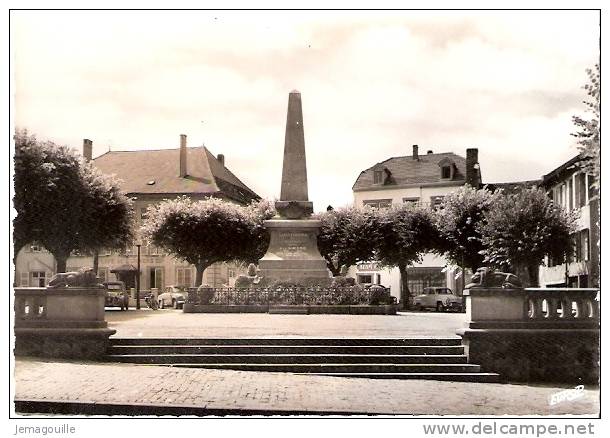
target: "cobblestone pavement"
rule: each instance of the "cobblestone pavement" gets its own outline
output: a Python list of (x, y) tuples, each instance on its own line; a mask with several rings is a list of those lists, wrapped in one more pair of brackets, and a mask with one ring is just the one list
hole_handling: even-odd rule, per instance
[(109, 327), (117, 330), (115, 337), (196, 337), (234, 338), (245, 337), (435, 337), (454, 337), (457, 329), (463, 327), (466, 314), (458, 313), (416, 312), (402, 313), (395, 315), (295, 315), (263, 314), (218, 314), (184, 313), (180, 310), (168, 309), (154, 311), (143, 309), (124, 312), (117, 310), (106, 310), (106, 317)]
[(124, 364), (59, 362), (44, 361), (36, 359), (17, 359), (15, 365), (16, 399), (146, 404), (159, 405), (194, 406), (219, 409), (274, 410), (340, 412), (361, 412), (387, 414), (467, 415), (559, 415), (564, 414), (597, 415), (599, 410), (599, 393), (597, 389), (586, 389), (582, 398), (549, 406), (549, 396), (568, 387), (534, 386), (504, 384), (356, 379), (288, 374), (178, 368)]

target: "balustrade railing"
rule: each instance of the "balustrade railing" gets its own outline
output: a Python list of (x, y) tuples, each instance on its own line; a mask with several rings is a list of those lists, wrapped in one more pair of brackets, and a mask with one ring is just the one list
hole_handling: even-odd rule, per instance
[(590, 288), (536, 288), (514, 289), (492, 288), (472, 288), (464, 290), (464, 296), (466, 296), (467, 318), (472, 322), (481, 323), (487, 321), (505, 321), (541, 323), (547, 322), (557, 324), (561, 324), (565, 322), (573, 322), (581, 324), (588, 323), (595, 324), (599, 317), (598, 289)]
[(599, 316), (599, 303), (596, 298), (598, 293), (598, 289), (589, 289), (581, 288), (577, 289), (569, 288), (525, 288), (526, 310), (523, 319), (530, 320), (586, 320), (597, 319)]
[(16, 325), (23, 321), (36, 320), (44, 320), (47, 316), (47, 297), (45, 289), (41, 287), (39, 288), (20, 288), (18, 293), (16, 292), (14, 305)]
[(101, 327), (106, 325), (104, 312), (105, 294), (105, 289), (97, 288), (64, 288), (50, 289), (39, 287), (16, 287), (14, 291), (14, 297), (15, 327), (40, 327), (95, 326)]
[(295, 287), (291, 288), (189, 288), (187, 303), (203, 305), (339, 305), (365, 305), (396, 304), (396, 299), (390, 295), (390, 288), (365, 289), (350, 287)]

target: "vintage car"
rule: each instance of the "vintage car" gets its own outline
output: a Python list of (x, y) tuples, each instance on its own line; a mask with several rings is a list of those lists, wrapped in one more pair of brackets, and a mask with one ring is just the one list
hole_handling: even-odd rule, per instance
[(120, 281), (116, 281), (112, 282), (104, 282), (103, 285), (106, 290), (105, 303), (105, 307), (119, 307), (123, 310), (128, 310), (129, 304), (129, 296), (126, 290), (124, 282)]
[(414, 297), (413, 302), (415, 309), (421, 310), (428, 308), (432, 308), (439, 312), (449, 310), (461, 311), (463, 306), (461, 297), (455, 295), (450, 288), (444, 287), (425, 287), (423, 293)]
[(159, 294), (157, 299), (159, 308), (163, 309), (163, 308), (171, 306), (176, 309), (183, 308), (185, 302), (187, 297), (188, 293), (185, 287), (181, 286), (175, 286), (171, 285), (165, 287), (163, 293)]

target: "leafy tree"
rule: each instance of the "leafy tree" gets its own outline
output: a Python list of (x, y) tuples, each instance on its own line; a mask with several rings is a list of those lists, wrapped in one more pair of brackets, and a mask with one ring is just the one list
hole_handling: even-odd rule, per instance
[(39, 242), (55, 256), (58, 272), (65, 272), (67, 259), (74, 250), (86, 251), (104, 247), (120, 247), (131, 237), (131, 201), (121, 194), (117, 183), (113, 178), (103, 175), (90, 165), (84, 164), (76, 153), (67, 147), (40, 141), (23, 129), (15, 133), (15, 170), (14, 181), (15, 187), (14, 206), (17, 212), (14, 222), (14, 242), (15, 256), (24, 245), (33, 241)]
[(264, 253), (265, 234), (262, 229), (262, 221), (272, 213), (264, 203), (245, 208), (216, 198), (211, 198), (201, 201), (193, 201), (186, 197), (180, 197), (174, 200), (165, 201), (155, 206), (149, 207), (147, 219), (142, 228), (143, 237), (153, 243), (196, 267), (196, 284), (201, 285), (205, 268), (215, 263), (236, 260), (245, 261), (258, 260)]
[(594, 68), (586, 70), (590, 82), (583, 87), (586, 91), (588, 96), (588, 100), (582, 101), (585, 105), (585, 111), (590, 114), (590, 118), (584, 118), (577, 116), (572, 117), (573, 122), (577, 130), (573, 135), (578, 139), (579, 149), (584, 160), (582, 164), (585, 171), (593, 176), (596, 184), (599, 185), (600, 171), (600, 90), (601, 85), (600, 78), (600, 65), (596, 64)]
[(481, 253), (483, 246), (479, 226), (485, 221), (485, 213), (489, 210), (496, 196), (486, 189), (477, 190), (466, 184), (445, 197), (435, 215), (437, 228), (446, 245), (444, 251), (450, 262), (459, 266), (469, 268), (474, 272), (482, 265), (484, 257)]
[(317, 239), (318, 249), (327, 262), (327, 266), (334, 276), (339, 276), (342, 266), (350, 267), (360, 261), (366, 261), (374, 258), (374, 249), (371, 243), (373, 234), (377, 231), (375, 224), (375, 211), (368, 207), (361, 209), (353, 207), (347, 207), (334, 210), (329, 210), (316, 216), (321, 222), (321, 228)]
[(434, 222), (432, 211), (428, 208), (406, 204), (391, 207), (391, 209), (377, 210), (377, 232), (375, 236), (375, 245), (376, 259), (384, 265), (398, 267), (401, 279), (401, 291), (405, 305), (409, 306), (410, 295), (407, 278), (407, 266), (416, 262), (421, 261), (423, 254), (432, 251), (439, 251), (442, 247), (442, 241)]
[(88, 213), (81, 219), (83, 242), (81, 249), (95, 251), (101, 248), (123, 248), (126, 242), (131, 240), (133, 236), (133, 208), (132, 201), (123, 194), (115, 178), (101, 173), (92, 163), (82, 163), (81, 172), (85, 185), (88, 189), (88, 196), (84, 199), (83, 207)]
[(484, 261), (499, 268), (511, 271), (518, 275), (525, 272), (524, 283), (533, 286), (538, 286), (538, 269), (545, 256), (561, 259), (571, 250), (571, 234), (574, 228), (575, 217), (560, 207), (555, 205), (543, 190), (538, 188), (523, 189), (513, 194), (501, 195), (495, 198), (493, 205), (485, 214), (486, 221), (478, 225), (482, 237)]
[(253, 203), (244, 208), (244, 212), (252, 223), (252, 227), (250, 231), (251, 235), (246, 245), (238, 255), (235, 260), (256, 264), (265, 255), (270, 243), (270, 235), (264, 225), (264, 221), (272, 218), (276, 215), (276, 211), (272, 202), (264, 199)]

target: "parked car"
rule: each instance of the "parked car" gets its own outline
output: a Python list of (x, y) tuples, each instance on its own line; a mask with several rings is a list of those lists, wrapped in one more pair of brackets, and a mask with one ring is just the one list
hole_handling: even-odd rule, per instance
[(434, 308), (438, 312), (449, 310), (461, 311), (463, 306), (462, 303), (462, 298), (455, 295), (450, 288), (444, 287), (425, 287), (423, 293), (414, 297), (413, 302), (414, 305), (417, 310), (422, 310), (428, 308)]
[(183, 308), (185, 302), (188, 294), (187, 290), (182, 286), (175, 286), (171, 285), (164, 288), (164, 292), (158, 295), (157, 302), (158, 300), (158, 307), (162, 309), (171, 306), (176, 309)]
[(106, 289), (105, 304), (106, 307), (119, 307), (123, 310), (128, 310), (129, 306), (129, 295), (126, 290), (125, 283), (121, 281), (116, 281), (112, 282), (106, 282), (102, 283)]
[(369, 284), (371, 283), (364, 285), (364, 289), (367, 290), (383, 290), (387, 289), (386, 287), (380, 284)]

